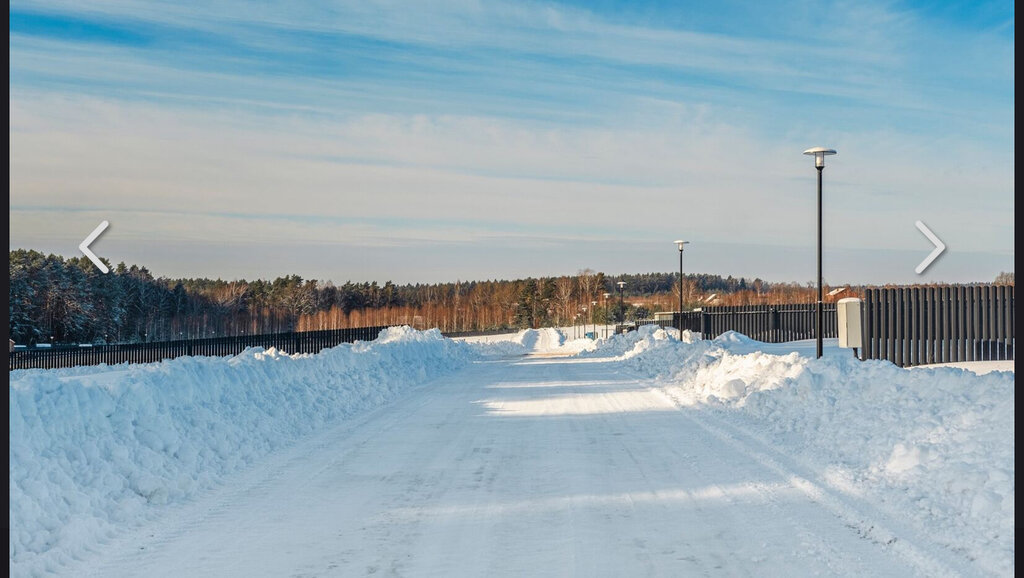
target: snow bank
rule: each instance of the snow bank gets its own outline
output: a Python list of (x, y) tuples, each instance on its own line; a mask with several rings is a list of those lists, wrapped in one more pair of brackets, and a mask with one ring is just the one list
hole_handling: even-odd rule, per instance
[(1011, 576), (1014, 569), (1014, 375), (1006, 371), (978, 375), (956, 368), (901, 369), (885, 361), (860, 362), (834, 349), (819, 360), (800, 353), (771, 354), (779, 349), (732, 332), (708, 341), (652, 326), (600, 340), (570, 340), (555, 330), (526, 330), (501, 343), (467, 343), (443, 339), (439, 332), (391, 328), (373, 342), (341, 346), (313, 355), (289, 355), (275, 350), (251, 349), (231, 358), (182, 358), (157, 364), (10, 372), (10, 571), (26, 576), (58, 569), (113, 536), (157, 516), (167, 504), (180, 503), (282, 447), (356, 413), (392, 400), (406, 389), (456, 369), (483, 355), (520, 355), (537, 351), (566, 352), (584, 348), (579, 356), (603, 357), (659, 380), (664, 392), (681, 404), (763, 434), (762, 439), (818, 472), (818, 478), (840, 492), (857, 493), (930, 537), (971, 558), (988, 573)]
[(508, 356), (533, 354), (552, 355), (570, 355), (585, 350), (594, 348), (594, 340), (588, 339), (569, 340), (564, 330), (557, 328), (542, 328), (540, 329), (527, 329), (512, 333), (472, 337), (462, 337), (456, 339), (488, 346), (487, 354)]
[(19, 575), (36, 574), (56, 569), (87, 551), (91, 545), (159, 513), (161, 505), (182, 501), (279, 448), (350, 415), (383, 404), (407, 388), (453, 370), (493, 348), (445, 340), (437, 330), (418, 332), (405, 327), (385, 329), (376, 341), (339, 346), (314, 355), (291, 355), (272, 349), (252, 348), (232, 358), (186, 357), (155, 364), (10, 372), (9, 403), (10, 457), (10, 570)]
[(712, 342), (702, 341), (689, 331), (683, 331), (682, 342), (690, 347), (679, 347), (680, 343), (676, 330), (668, 331), (657, 325), (644, 325), (633, 331), (613, 335), (597, 341), (589, 350), (582, 351), (578, 356), (587, 357), (612, 358), (623, 361), (628, 360), (631, 366), (652, 377), (664, 377), (673, 369), (694, 361), (712, 347)]
[(661, 378), (667, 393), (684, 406), (698, 406), (762, 431), (766, 439), (786, 454), (799, 456), (839, 489), (873, 492), (874, 499), (951, 549), (962, 549), (988, 572), (1011, 576), (1014, 564), (1014, 373), (996, 372), (978, 375), (962, 369), (940, 368), (903, 369), (885, 361), (859, 361), (842, 349), (819, 360), (796, 353), (777, 355), (757, 351), (765, 345), (731, 331), (712, 341), (681, 343), (661, 329), (642, 329), (637, 332), (617, 336), (586, 355), (613, 356), (647, 376)]
[[(526, 329), (515, 332), (482, 336), (458, 337), (454, 339), (481, 346), (481, 352), (486, 355), (507, 356), (519, 356), (534, 353), (547, 353), (560, 351), (565, 342), (565, 335), (557, 329), (549, 328), (541, 329)], [(579, 351), (575, 348), (572, 352)]]
[(487, 345), (489, 354), (510, 356), (519, 355), (525, 355), (531, 352), (536, 348), (540, 338), (539, 331), (532, 329), (521, 330), (516, 333), (505, 335), (503, 339), (499, 340), (495, 340), (482, 345)]

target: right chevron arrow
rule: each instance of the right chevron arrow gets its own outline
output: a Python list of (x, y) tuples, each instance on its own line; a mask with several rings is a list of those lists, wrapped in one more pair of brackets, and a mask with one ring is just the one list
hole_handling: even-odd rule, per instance
[(931, 253), (915, 268), (915, 272), (919, 274), (923, 273), (930, 265), (946, 248), (945, 244), (921, 221), (919, 220), (915, 222), (915, 226), (932, 242), (935, 247)]

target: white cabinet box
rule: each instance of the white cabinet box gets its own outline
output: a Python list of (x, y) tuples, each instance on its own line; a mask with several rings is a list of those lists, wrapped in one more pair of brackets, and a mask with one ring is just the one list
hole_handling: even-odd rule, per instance
[(861, 298), (842, 298), (837, 303), (838, 329), (838, 338), (839, 346), (843, 348), (862, 348)]

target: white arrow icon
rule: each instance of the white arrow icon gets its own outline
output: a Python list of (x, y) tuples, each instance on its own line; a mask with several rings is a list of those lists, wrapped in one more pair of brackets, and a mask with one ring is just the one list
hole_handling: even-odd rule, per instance
[(89, 249), (89, 245), (95, 241), (104, 231), (109, 225), (109, 221), (103, 220), (82, 242), (78, 248), (91, 262), (105, 274), (109, 272), (108, 267)]
[(926, 270), (930, 265), (946, 248), (944, 244), (922, 221), (918, 220), (915, 225), (933, 244), (935, 248), (915, 269), (916, 274), (920, 274)]

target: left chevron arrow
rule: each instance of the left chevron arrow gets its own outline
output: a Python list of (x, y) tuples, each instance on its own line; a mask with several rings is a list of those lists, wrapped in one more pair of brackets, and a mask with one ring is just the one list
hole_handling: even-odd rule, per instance
[(106, 230), (109, 225), (109, 221), (103, 220), (82, 242), (78, 248), (103, 274), (109, 273), (109, 269), (88, 247)]

